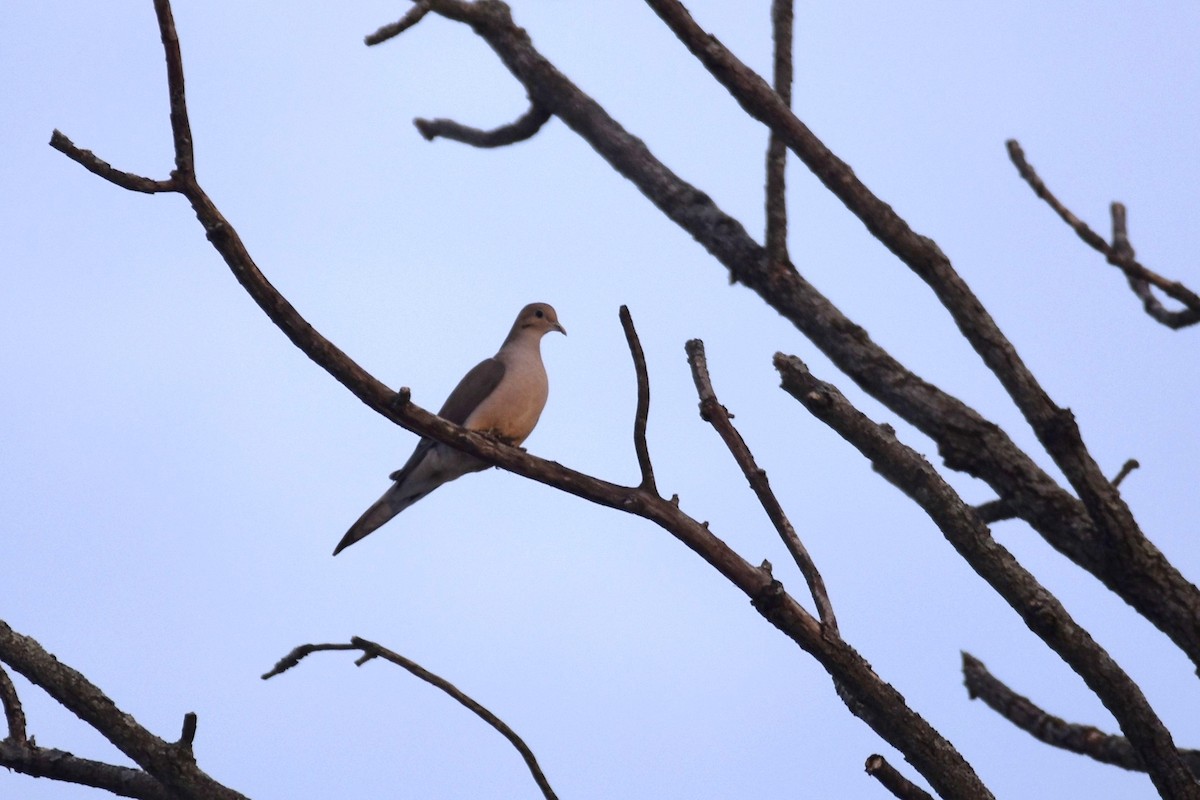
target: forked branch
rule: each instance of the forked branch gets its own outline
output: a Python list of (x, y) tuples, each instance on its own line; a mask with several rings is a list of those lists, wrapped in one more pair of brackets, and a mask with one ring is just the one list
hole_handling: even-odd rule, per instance
[[(31, 638), (16, 632), (0, 620), (0, 663), (6, 664), (98, 732), (141, 768), (132, 769), (79, 758), (51, 749), (38, 747), (24, 737), (19, 723), (14, 731), (14, 717), (9, 713), (9, 736), (0, 745), (0, 765), (30, 774), (107, 789), (124, 796), (161, 800), (165, 797), (205, 800), (245, 800), (243, 795), (218, 783), (198, 768), (191, 754), (190, 741), (168, 742), (147, 731), (82, 674), (59, 661)], [(6, 711), (11, 709), (15, 695), (15, 691), (5, 694)]]
[(436, 687), (473, 713), (505, 737), (521, 756), (546, 800), (557, 800), (557, 797), (540, 767), (535, 756), (524, 740), (499, 717), (448, 681), (402, 655), (371, 641), (352, 636), (350, 643), (307, 644), (296, 647), (261, 678), (266, 680), (298, 665), (303, 658), (315, 652), (355, 650), (363, 654), (354, 663), (359, 666), (375, 658), (380, 658), (401, 667), (420, 679)]
[[(1008, 140), (1007, 145), (1009, 156), (1020, 175), (1040, 198), (1087, 244), (1105, 256), (1107, 261), (1124, 272), (1134, 293), (1142, 300), (1146, 312), (1157, 321), (1169, 327), (1177, 329), (1200, 322), (1200, 296), (1179, 282), (1170, 280), (1150, 270), (1137, 261), (1128, 237), (1125, 207), (1119, 203), (1111, 204), (1113, 239), (1111, 245), (1065, 206), (1050, 190), (1028, 161), (1019, 143), (1015, 140)], [(1185, 306), (1184, 310), (1168, 311), (1150, 291), (1151, 285)]]

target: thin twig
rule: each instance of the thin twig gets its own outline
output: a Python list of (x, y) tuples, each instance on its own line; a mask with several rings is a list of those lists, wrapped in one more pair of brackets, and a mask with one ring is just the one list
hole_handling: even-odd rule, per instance
[(874, 754), (866, 759), (865, 768), (866, 773), (874, 778), (900, 800), (933, 800), (932, 796), (914, 784), (888, 763), (882, 755)]
[[(1177, 281), (1172, 281), (1150, 270), (1136, 260), (1127, 233), (1125, 207), (1119, 203), (1112, 203), (1113, 241), (1111, 245), (1068, 209), (1049, 189), (1027, 160), (1023, 150), (1017, 140), (1009, 140), (1006, 144), (1010, 158), (1019, 174), (1042, 200), (1087, 244), (1105, 256), (1108, 262), (1122, 270), (1128, 278), (1131, 288), (1143, 303), (1146, 312), (1157, 321), (1172, 328), (1180, 328), (1200, 321), (1200, 297)], [(1150, 292), (1151, 284), (1187, 308), (1176, 312), (1167, 311)]]
[(89, 150), (79, 148), (66, 136), (56, 129), (52, 134), (49, 145), (95, 174), (125, 189), (148, 194), (175, 191), (176, 187), (174, 180), (157, 180), (116, 169)]
[(627, 306), (621, 305), (619, 312), (620, 319), (635, 368), (637, 387), (637, 402), (634, 424), (634, 446), (641, 473), (640, 489), (657, 495), (657, 490), (646, 436), (650, 398), (650, 390), (647, 369), (643, 350)]
[(261, 676), (261, 680), (267, 680), (288, 670), (298, 665), (303, 658), (315, 652), (357, 650), (361, 649), (354, 644), (336, 643), (328, 643), (324, 644), (308, 644), (297, 646), (277, 662), (273, 668)]
[[(968, 653), (962, 652), (964, 683), (971, 699), (979, 699), (1014, 725), (1046, 744), (1086, 756), (1098, 761), (1133, 771), (1146, 772), (1145, 763), (1133, 748), (1127, 738), (1106, 733), (1092, 726), (1070, 723), (1045, 711), (1025, 697), (1018, 694), (990, 673), (983, 663)], [(1200, 776), (1200, 750), (1179, 749), (1179, 756), (1194, 775)]]
[(307, 644), (296, 647), (282, 659), (268, 672), (261, 677), (264, 681), (297, 665), (301, 659), (314, 652), (356, 650), (363, 654), (355, 663), (360, 665), (374, 658), (381, 658), (403, 668), (418, 678), (436, 687), (462, 705), (503, 735), (521, 755), (546, 800), (558, 800), (529, 746), (500, 718), (448, 681), (411, 660), (374, 642), (357, 637), (352, 637), (350, 643)]
[[(768, 257), (773, 264), (782, 264), (790, 261), (787, 244), (788, 221), (785, 178), (787, 145), (773, 129), (770, 133), (766, 159), (766, 246)], [(793, 0), (773, 0), (771, 13), (774, 45), (773, 87), (785, 104), (790, 106), (793, 75)]]
[(364, 37), (364, 43), (368, 46), (377, 45), (397, 36), (401, 33), (417, 24), (430, 10), (430, 6), (427, 0), (417, 0), (411, 8), (397, 21), (381, 27), (375, 32)]
[(700, 401), (700, 414), (702, 419), (710, 423), (720, 436), (733, 456), (804, 578), (807, 584), (823, 626), (834, 632), (838, 630), (835, 613), (822, 577), (815, 563), (795, 531), (780, 503), (770, 487), (766, 472), (758, 466), (749, 448), (732, 423), (730, 413), (717, 399), (708, 370), (703, 342), (697, 338), (686, 342), (685, 348)]
[(484, 130), (464, 125), (449, 119), (415, 119), (414, 124), (425, 139), (431, 141), (438, 137), (446, 138), (481, 148), (495, 148), (509, 145), (530, 139), (538, 132), (551, 117), (551, 112), (536, 102), (532, 102), (530, 107), (523, 115), (513, 122), (490, 130)]
[(187, 712), (184, 717), (180, 738), (175, 745), (185, 752), (191, 759), (194, 740), (197, 729), (198, 718), (196, 712)]
[(1128, 475), (1140, 467), (1140, 463), (1135, 459), (1128, 459), (1123, 465), (1112, 481), (1114, 487), (1119, 487)]
[(0, 702), (3, 706), (8, 732), (4, 740), (20, 744), (27, 743), (26, 720), (19, 696), (9, 674), (0, 663)]

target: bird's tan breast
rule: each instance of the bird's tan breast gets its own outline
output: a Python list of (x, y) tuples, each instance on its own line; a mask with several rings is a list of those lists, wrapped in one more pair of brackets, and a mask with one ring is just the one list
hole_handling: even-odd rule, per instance
[(468, 417), (463, 425), (474, 430), (491, 432), (515, 444), (521, 443), (534, 429), (548, 398), (548, 381), (538, 348), (529, 348), (524, 351), (501, 353), (496, 356), (505, 363), (505, 374), (496, 388)]

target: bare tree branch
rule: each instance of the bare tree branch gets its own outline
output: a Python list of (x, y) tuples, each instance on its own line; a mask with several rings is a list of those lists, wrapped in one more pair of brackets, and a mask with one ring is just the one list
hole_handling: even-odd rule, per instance
[(929, 794), (911, 782), (887, 762), (882, 755), (874, 754), (866, 760), (865, 767), (867, 774), (875, 778), (899, 800), (934, 800)]
[(1026, 625), (1070, 666), (1111, 711), (1148, 767), (1149, 776), (1164, 798), (1200, 798), (1200, 786), (1181, 761), (1170, 734), (1154, 712), (1138, 686), (1071, 616), (1056, 598), (1042, 586), (1008, 551), (996, 542), (978, 516), (919, 454), (899, 442), (891, 431), (873, 422), (853, 406), (835, 387), (816, 378), (799, 358), (777, 354), (775, 360), (786, 391), (871, 461), (876, 470), (921, 507), (965, 561), (1021, 616)]
[[(0, 660), (44, 691), (53, 699), (100, 733), (174, 796), (199, 800), (244, 800), (243, 795), (218, 783), (196, 766), (189, 747), (165, 741), (146, 730), (80, 673), (57, 660), (35, 641), (14, 631), (0, 620)], [(50, 769), (51, 756), (34, 752), (25, 763), (37, 768)], [(92, 780), (114, 782), (137, 781), (125, 772), (104, 773)], [(92, 762), (77, 759), (63, 767), (63, 774), (82, 775), (85, 767)], [(64, 777), (75, 782), (87, 782)]]
[(398, 35), (417, 24), (430, 10), (429, 3), (424, 0), (416, 0), (411, 8), (396, 22), (383, 26), (373, 33), (364, 37), (364, 43), (368, 46), (378, 45)]
[[(1137, 262), (1126, 231), (1125, 207), (1118, 203), (1112, 203), (1113, 241), (1112, 246), (1066, 207), (1049, 189), (1027, 160), (1023, 150), (1017, 140), (1008, 140), (1007, 147), (1010, 158), (1021, 176), (1041, 199), (1087, 244), (1105, 256), (1107, 261), (1124, 272), (1133, 290), (1143, 302), (1146, 312), (1153, 318), (1163, 324), (1176, 329), (1200, 322), (1200, 297), (1177, 281), (1166, 279)], [(1173, 312), (1166, 310), (1150, 291), (1151, 284), (1185, 306), (1184, 310)]]
[(638, 488), (654, 494), (658, 494), (646, 437), (650, 396), (649, 382), (644, 353), (627, 306), (621, 305), (619, 313), (620, 319), (635, 368), (637, 387), (637, 402), (634, 425), (634, 446), (641, 473), (641, 482)]
[(735, 459), (807, 583), (822, 624), (835, 633), (838, 629), (835, 613), (822, 577), (815, 563), (799, 538), (777, 498), (771, 489), (765, 471), (758, 466), (749, 448), (732, 423), (728, 410), (718, 401), (708, 372), (703, 342), (696, 338), (687, 342), (685, 347), (700, 401), (700, 415), (703, 420), (710, 423), (721, 437)]
[(534, 101), (526, 112), (512, 123), (487, 131), (463, 125), (451, 119), (415, 119), (414, 124), (425, 139), (431, 141), (438, 137), (446, 138), (481, 148), (495, 148), (509, 145), (530, 139), (538, 133), (551, 116), (551, 112)]
[[(769, 259), (774, 264), (784, 265), (789, 262), (787, 242), (788, 221), (785, 178), (787, 146), (777, 133), (770, 131), (766, 162), (766, 247)], [(773, 85), (783, 102), (790, 106), (793, 75), (793, 31), (794, 17), (793, 0), (773, 0), (771, 13), (774, 48), (773, 71)]]
[(363, 654), (355, 663), (361, 665), (375, 658), (381, 658), (403, 668), (415, 676), (439, 689), (476, 715), (506, 738), (518, 752), (547, 800), (558, 800), (529, 746), (500, 718), (448, 681), (400, 654), (371, 641), (352, 636), (350, 644), (307, 644), (296, 647), (261, 678), (266, 680), (295, 666), (306, 656), (315, 652), (335, 650), (359, 650)]
[(97, 157), (92, 151), (79, 148), (67, 137), (58, 130), (53, 130), (49, 145), (95, 174), (125, 189), (148, 194), (177, 191), (173, 180), (157, 180), (141, 176), (114, 168), (107, 162)]
[[(985, 704), (1016, 726), (1042, 742), (1075, 753), (1085, 755), (1097, 761), (1133, 771), (1146, 772), (1146, 766), (1127, 738), (1106, 733), (1092, 726), (1070, 723), (1045, 711), (1026, 698), (1018, 694), (992, 675), (983, 663), (964, 651), (962, 655), (964, 680), (970, 699), (982, 699)], [(1200, 750), (1181, 749), (1178, 754), (1193, 775), (1200, 776)]]

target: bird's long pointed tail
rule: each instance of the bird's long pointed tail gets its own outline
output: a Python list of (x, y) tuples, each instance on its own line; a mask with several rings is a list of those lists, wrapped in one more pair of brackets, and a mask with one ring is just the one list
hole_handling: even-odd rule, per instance
[(333, 554), (335, 556), (347, 547), (357, 542), (379, 528), (403, 510), (429, 492), (422, 492), (414, 496), (405, 494), (401, 488), (402, 484), (397, 482), (385, 492), (383, 496), (370, 506), (350, 528), (334, 549)]

